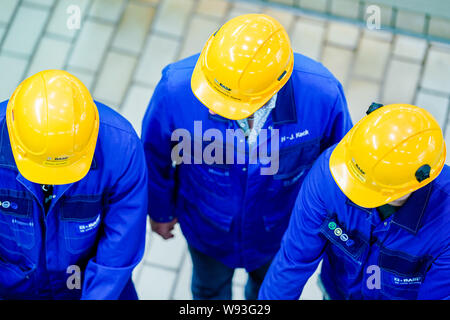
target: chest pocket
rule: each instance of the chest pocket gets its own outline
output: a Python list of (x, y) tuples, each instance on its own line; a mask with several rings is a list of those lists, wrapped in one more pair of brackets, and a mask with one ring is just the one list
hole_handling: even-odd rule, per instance
[(25, 193), (20, 191), (0, 189), (0, 238), (2, 238), (7, 247), (14, 251), (19, 251), (19, 247), (30, 249), (35, 245), (35, 230), (32, 211), (32, 201)]
[(230, 166), (225, 164), (218, 164), (215, 163), (211, 164), (201, 164), (201, 169), (206, 173), (203, 177), (207, 183), (213, 183), (218, 186), (227, 188), (231, 186), (231, 177)]
[(363, 235), (356, 231), (349, 231), (341, 224), (337, 220), (336, 215), (333, 215), (325, 220), (320, 229), (320, 234), (328, 240), (331, 244), (331, 246), (327, 248), (327, 254), (331, 264), (338, 268), (340, 274), (346, 274), (351, 278), (356, 278), (361, 271), (361, 267), (366, 256), (369, 246), (368, 242), (364, 239)]
[(320, 153), (320, 146), (319, 139), (315, 139), (306, 142), (287, 147), (281, 149), (279, 155), (279, 167), (278, 172), (274, 175), (274, 179), (279, 180), (283, 180), (283, 186), (290, 186), (303, 179)]
[(419, 257), (410, 255), (399, 251), (395, 251), (382, 247), (378, 259), (378, 263), (381, 269), (381, 291), (387, 298), (394, 299), (416, 299), (417, 297), (418, 291), (433, 260), (432, 256), (425, 256)]
[(99, 232), (102, 219), (103, 200), (101, 195), (97, 196), (75, 196), (68, 198), (66, 198), (62, 204), (60, 212), (61, 221), (64, 231), (65, 243), (68, 251), (72, 253), (77, 254), (90, 251), (98, 239)]
[(224, 197), (228, 197), (232, 194), (233, 190), (232, 188), (231, 165), (212, 163), (214, 164), (208, 164), (204, 163), (200, 164), (193, 164), (193, 158), (190, 165), (182, 165), (180, 169), (180, 183), (182, 186), (181, 191), (185, 194), (187, 198), (196, 198), (203, 202), (214, 206), (217, 201), (221, 201)]

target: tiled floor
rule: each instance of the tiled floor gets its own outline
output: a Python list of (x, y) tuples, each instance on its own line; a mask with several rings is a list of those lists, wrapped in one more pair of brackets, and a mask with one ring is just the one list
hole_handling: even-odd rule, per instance
[[(139, 133), (143, 114), (163, 67), (169, 63), (199, 51), (210, 34), (229, 18), (249, 12), (264, 12), (278, 18), (288, 30), (294, 50), (319, 60), (333, 72), (344, 85), (353, 120), (357, 121), (363, 116), (368, 105), (373, 101), (388, 103), (401, 102), (414, 103), (428, 109), (437, 119), (445, 131), (447, 143), (450, 147), (450, 46), (401, 35), (395, 35), (382, 31), (370, 31), (357, 26), (303, 15), (298, 16), (289, 11), (241, 2), (231, 2), (224, 0), (1, 0), (0, 5), (0, 101), (8, 99), (20, 81), (40, 70), (52, 68), (66, 69), (80, 78), (92, 92), (94, 97), (116, 109), (129, 119)], [(148, 231), (146, 256), (133, 274), (141, 299), (190, 299), (190, 277), (191, 263), (183, 237), (177, 227), (176, 238), (166, 241)], [(81, 29), (69, 30), (67, 22), (73, 11), (67, 12), (73, 3), (79, 7), (82, 19)], [(322, 299), (316, 283), (317, 272), (305, 287), (302, 299)], [(235, 274), (233, 291), (235, 299), (242, 299), (246, 276), (242, 269)], [(325, 0), (302, 0), (303, 5), (321, 10)]]

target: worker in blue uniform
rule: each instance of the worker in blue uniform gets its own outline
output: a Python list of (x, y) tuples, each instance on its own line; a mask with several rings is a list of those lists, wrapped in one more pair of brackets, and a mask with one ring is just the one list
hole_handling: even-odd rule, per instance
[(163, 70), (161, 79), (154, 92), (143, 121), (142, 137), (149, 170), (149, 213), (153, 230), (166, 239), (172, 237), (174, 225), (178, 222), (188, 243), (193, 265), (192, 290), (194, 299), (231, 299), (231, 282), (235, 268), (245, 268), (249, 275), (245, 291), (246, 299), (255, 299), (270, 262), (279, 248), (282, 235), (287, 227), (291, 211), (300, 186), (307, 172), (321, 152), (341, 139), (352, 125), (341, 85), (331, 73), (319, 63), (292, 51), (287, 33), (278, 21), (266, 15), (252, 14), (237, 17), (229, 21), (210, 37), (201, 53), (169, 65)]
[(132, 271), (142, 258), (144, 250), (147, 209), (147, 171), (142, 144), (129, 122), (107, 106), (94, 101), (85, 86), (74, 76), (64, 71), (56, 70), (47, 70), (30, 77), (18, 86), (10, 100), (0, 103), (0, 299), (136, 299), (137, 295), (131, 279)]
[(450, 299), (450, 169), (445, 163), (446, 149), (442, 131), (434, 118), (425, 109), (405, 104), (384, 105), (372, 104), (367, 116), (357, 123), (341, 142), (325, 151), (316, 162), (306, 178), (296, 201), (289, 226), (283, 239), (282, 244), (267, 274), (259, 294), (259, 299), (299, 299), (307, 280), (323, 260), (319, 283), (326, 299)]

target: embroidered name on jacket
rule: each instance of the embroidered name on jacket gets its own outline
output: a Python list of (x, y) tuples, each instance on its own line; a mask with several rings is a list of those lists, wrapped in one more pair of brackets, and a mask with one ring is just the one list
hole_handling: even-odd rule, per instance
[(281, 143), (282, 143), (288, 140), (290, 141), (306, 136), (310, 134), (308, 129), (305, 129), (304, 131), (293, 133), (289, 136), (282, 136), (280, 139)]

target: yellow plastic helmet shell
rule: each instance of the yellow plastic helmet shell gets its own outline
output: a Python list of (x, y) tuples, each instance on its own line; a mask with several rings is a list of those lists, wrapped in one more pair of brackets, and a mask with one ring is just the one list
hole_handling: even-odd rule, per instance
[(446, 148), (442, 131), (438, 124), (431, 114), (424, 109), (409, 104), (390, 104), (382, 107), (374, 111), (359, 121), (346, 135), (333, 151), (329, 163), (330, 170), (335, 181), (344, 194), (357, 205), (368, 208), (378, 207), (398, 199), (428, 184), (438, 176), (445, 164)]
[(197, 62), (191, 78), (191, 87), (194, 94), (201, 102), (213, 112), (231, 120), (237, 120), (249, 117), (262, 106), (277, 92), (281, 89), (291, 76), (294, 62), (293, 54), (289, 38), (283, 26), (276, 20), (268, 15), (260, 14), (245, 14), (230, 20), (211, 36), (204, 47)]
[(99, 128), (99, 116), (97, 108), (88, 90), (79, 79), (67, 72), (59, 70), (48, 70), (37, 73), (25, 80), (17, 87), (8, 103), (6, 117), (9, 136), (13, 155), (19, 171), (27, 180), (41, 184), (59, 185), (72, 183), (81, 180), (89, 171), (95, 150)]

